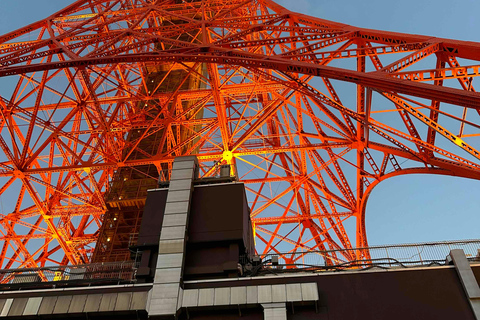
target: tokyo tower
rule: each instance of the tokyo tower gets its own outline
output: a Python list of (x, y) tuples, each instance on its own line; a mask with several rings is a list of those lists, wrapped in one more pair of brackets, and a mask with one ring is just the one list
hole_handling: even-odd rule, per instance
[(200, 163), (200, 177), (218, 176), (222, 165), (230, 165), (230, 174), (246, 185), (258, 255), (278, 252), (287, 263), (295, 263), (306, 252), (322, 250), (332, 263), (369, 258), (368, 249), (344, 250), (368, 247), (365, 219), (367, 202), (371, 191), (388, 178), (408, 174), (435, 174), (480, 179), (480, 96), (474, 89), (474, 78), (480, 74), (480, 47), (478, 43), (364, 29), (292, 12), (270, 0), (79, 0), (51, 16), (0, 37), (0, 116), (0, 194), (3, 203), (0, 218), (0, 265), (2, 269), (130, 260), (129, 246), (135, 245), (147, 191), (168, 180), (174, 158), (183, 155), (196, 155)]

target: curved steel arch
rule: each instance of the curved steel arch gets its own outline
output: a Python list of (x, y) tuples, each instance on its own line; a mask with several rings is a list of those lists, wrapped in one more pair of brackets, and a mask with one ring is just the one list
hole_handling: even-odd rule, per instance
[[(385, 175), (371, 184), (365, 191), (365, 194), (360, 206), (361, 210), (359, 222), (360, 224), (360, 228), (364, 229), (363, 233), (366, 234), (366, 224), (365, 226), (366, 209), (367, 203), (371, 193), (375, 187), (377, 187), (381, 182), (386, 180), (390, 178), (396, 177), (401, 175), (420, 174), (444, 175), (448, 176), (466, 178), (480, 180), (480, 175), (476, 175), (461, 173), (453, 171), (447, 169), (433, 168), (417, 167), (419, 168), (410, 168), (392, 172)], [(368, 241), (366, 245), (368, 248)]]

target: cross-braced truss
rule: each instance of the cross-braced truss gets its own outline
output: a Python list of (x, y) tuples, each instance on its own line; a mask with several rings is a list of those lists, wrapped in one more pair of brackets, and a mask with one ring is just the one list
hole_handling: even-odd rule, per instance
[[(219, 164), (231, 164), (248, 194), (258, 253), (291, 252), (283, 258), (293, 264), (303, 251), (366, 247), (365, 206), (372, 189), (388, 177), (413, 173), (431, 173), (479, 179), (480, 96), (474, 90), (474, 80), (480, 69), (480, 44), (475, 43), (363, 29), (291, 12), (269, 0), (205, 0), (199, 1), (147, 0), (80, 0), (50, 17), (0, 37), (0, 129), (0, 193), (3, 213), (0, 217), (0, 266), (6, 268), (89, 262), (106, 212), (121, 203), (125, 186), (112, 195), (110, 182), (138, 178), (150, 180), (162, 178), (176, 156), (196, 154), (202, 165), (201, 176), (215, 176)], [(350, 251), (331, 253), (328, 257), (332, 263), (369, 257), (367, 251), (358, 250), (355, 256)]]

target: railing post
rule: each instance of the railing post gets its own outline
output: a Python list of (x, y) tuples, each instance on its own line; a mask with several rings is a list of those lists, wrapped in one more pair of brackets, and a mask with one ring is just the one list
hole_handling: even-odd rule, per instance
[(423, 261), (420, 250), (419, 251), (419, 246), (416, 246), (419, 258), (420, 261), (423, 266)]
[(390, 267), (391, 267), (391, 262), (388, 252), (388, 247), (385, 247), (385, 248), (387, 259), (388, 262)]

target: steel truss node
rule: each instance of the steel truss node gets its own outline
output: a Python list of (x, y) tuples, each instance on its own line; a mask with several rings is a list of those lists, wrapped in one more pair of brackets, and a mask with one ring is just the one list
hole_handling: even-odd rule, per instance
[(480, 165), (478, 148), (480, 97), (473, 86), (480, 69), (480, 44), (468, 42), (364, 29), (291, 12), (269, 0), (205, 0), (201, 1), (145, 0), (79, 0), (52, 16), (0, 37), (1, 125), (0, 192), (4, 214), (0, 215), (1, 268), (41, 267), (51, 264), (81, 264), (93, 261), (126, 259), (128, 244), (134, 244), (147, 189), (155, 185), (157, 179), (168, 179), (168, 171), (175, 156), (196, 154), (201, 162), (201, 176), (216, 176), (220, 164), (230, 164), (247, 189), (259, 254), (290, 252), (282, 257), (290, 264), (303, 257), (299, 252), (332, 250), (326, 259), (332, 263), (368, 258), (368, 251), (341, 250), (368, 246), (365, 225), (365, 209), (369, 194), (381, 181), (394, 176), (417, 173), (447, 175), (480, 179)]

